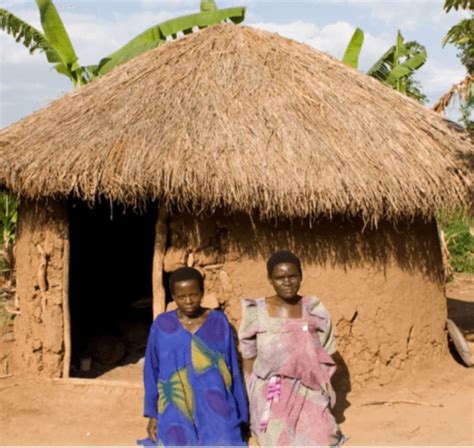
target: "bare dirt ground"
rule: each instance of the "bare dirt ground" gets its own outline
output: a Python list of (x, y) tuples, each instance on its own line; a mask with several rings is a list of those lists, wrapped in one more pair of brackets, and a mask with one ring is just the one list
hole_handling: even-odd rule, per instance
[[(0, 445), (134, 445), (136, 439), (145, 436), (145, 421), (142, 417), (142, 390), (103, 386), (83, 386), (67, 384), (57, 384), (50, 380), (30, 379), (14, 375), (6, 378), (0, 378)], [(474, 445), (473, 423), (474, 419), (474, 370), (463, 367), (449, 355), (444, 362), (425, 372), (414, 372), (405, 382), (351, 393), (346, 397), (350, 405), (345, 411), (341, 429), (348, 437), (347, 445)], [(474, 276), (461, 276), (447, 288), (450, 317), (456, 321), (468, 339), (472, 340), (474, 335)], [(11, 342), (1, 342), (0, 354), (9, 349)]]

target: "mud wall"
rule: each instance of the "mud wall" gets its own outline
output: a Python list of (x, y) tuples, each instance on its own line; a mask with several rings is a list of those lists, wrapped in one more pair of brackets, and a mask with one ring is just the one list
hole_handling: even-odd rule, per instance
[(15, 318), (15, 366), (26, 373), (39, 374), (50, 377), (57, 377), (61, 376), (64, 353), (63, 314), (63, 299), (67, 282), (65, 270), (67, 265), (68, 229), (67, 207), (64, 203), (52, 201), (31, 202), (23, 200), (20, 205), (18, 225), (16, 254), (17, 258), (17, 292), (21, 314)]
[(164, 260), (164, 269), (169, 272), (182, 265), (195, 266), (205, 275), (206, 305), (221, 305), (234, 326), (238, 328), (241, 318), (240, 299), (244, 297), (257, 297), (273, 294), (266, 277), (265, 260), (272, 251), (285, 248), (293, 250), (302, 257), (304, 273), (301, 293), (316, 295), (321, 298), (331, 314), (337, 329), (340, 363), (347, 365), (346, 373), (355, 388), (369, 381), (386, 384), (420, 367), (428, 365), (446, 353), (447, 347), (444, 329), (447, 313), (440, 249), (435, 224), (419, 221), (396, 224), (382, 223), (375, 229), (365, 229), (362, 222), (349, 222), (338, 219), (318, 222), (310, 227), (307, 222), (293, 223), (264, 223), (244, 215), (219, 215), (197, 218), (182, 214), (174, 214), (168, 221), (168, 247)]

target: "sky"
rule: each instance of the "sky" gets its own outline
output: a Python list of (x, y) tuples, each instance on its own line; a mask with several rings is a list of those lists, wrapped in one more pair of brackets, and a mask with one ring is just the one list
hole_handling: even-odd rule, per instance
[[(373, 0), (290, 0), (282, 1), (260, 0), (216, 0), (218, 7), (246, 6), (245, 25), (267, 30), (309, 45), (332, 55), (340, 60), (356, 26), (364, 30), (365, 38), (359, 62), (360, 70), (365, 71), (394, 43), (397, 30), (401, 30), (406, 41), (415, 40), (426, 47), (428, 55), (427, 63), (417, 72), (416, 79), (421, 82), (423, 91), (429, 99), (428, 106), (433, 104), (456, 83), (465, 77), (465, 70), (456, 56), (456, 49), (449, 45), (444, 48), (440, 42), (451, 26), (468, 16), (466, 11), (452, 11), (447, 15), (443, 9), (444, 0), (401, 0), (395, 1)], [(54, 0), (55, 4), (68, 31), (81, 65), (95, 64), (103, 57), (119, 48), (144, 30), (165, 20), (182, 15), (198, 12), (200, 0)], [(12, 37), (0, 30), (0, 129), (41, 108), (72, 89), (70, 82), (66, 77), (57, 73), (47, 61), (44, 53), (29, 54), (27, 49), (14, 41)], [(0, 7), (6, 9), (41, 30), (38, 11), (34, 0), (0, 0)], [(457, 107), (448, 110), (448, 117), (458, 119)]]

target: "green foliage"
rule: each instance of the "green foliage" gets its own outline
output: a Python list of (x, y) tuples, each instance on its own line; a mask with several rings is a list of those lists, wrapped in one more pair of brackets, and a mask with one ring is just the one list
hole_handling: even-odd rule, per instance
[(40, 13), (40, 19), (45, 35), (53, 50), (45, 52), (49, 63), (55, 64), (56, 71), (68, 77), (75, 86), (79, 86), (88, 83), (87, 74), (84, 69), (78, 65), (78, 59), (67, 32), (56, 8), (51, 0), (36, 0), (37, 5)]
[[(396, 90), (423, 103), (427, 102), (427, 97), (421, 92), (419, 83), (413, 79), (414, 73), (426, 62), (427, 56), (426, 50), (424, 46), (415, 41), (404, 42), (403, 35), (398, 31), (395, 45), (389, 48), (373, 65), (366, 74), (375, 78)], [(347, 47), (344, 55), (342, 61), (348, 65), (358, 69), (358, 60), (364, 39), (364, 35), (362, 30), (357, 27)]]
[(10, 274), (13, 269), (13, 247), (15, 240), (15, 235), (17, 219), (17, 201), (13, 198), (2, 192), (0, 196), (0, 274), (5, 273)]
[(446, 242), (449, 253), (449, 263), (453, 272), (461, 272), (474, 273), (474, 237), (470, 232), (470, 227), (474, 225), (472, 218), (468, 217), (467, 213), (463, 211), (459, 211), (453, 213), (443, 212), (438, 215), (437, 219), (439, 224), (445, 235)]
[(405, 42), (399, 30), (395, 45), (389, 48), (375, 64), (368, 70), (367, 74), (392, 87), (401, 93), (408, 94), (407, 87), (407, 79), (426, 62), (427, 57), (426, 48), (415, 41)]
[(443, 39), (442, 43), (443, 45), (450, 44), (454, 45), (459, 51), (458, 56), (461, 62), (467, 69), (468, 73), (473, 74), (474, 72), (474, 15), (471, 18), (462, 20), (451, 28)]
[[(474, 0), (445, 0), (444, 8), (447, 13), (452, 9), (466, 9), (471, 11), (470, 18), (463, 19), (449, 30), (442, 42), (443, 46), (449, 43), (455, 46), (459, 51), (457, 55), (471, 77), (466, 78), (469, 82), (464, 86), (467, 92), (463, 99), (459, 94), (461, 116), (461, 120), (466, 128), (470, 129), (474, 129), (474, 123), (471, 118), (474, 107), (474, 102), (471, 87), (472, 77), (474, 74), (474, 12)], [(449, 99), (446, 104), (449, 103)]]
[(357, 69), (358, 65), (359, 56), (361, 51), (364, 40), (364, 33), (360, 28), (356, 28), (356, 29), (346, 49), (342, 60), (345, 64)]
[(39, 11), (44, 34), (8, 11), (0, 8), (0, 29), (13, 36), (17, 42), (22, 43), (32, 53), (37, 50), (44, 52), (48, 60), (60, 74), (67, 76), (76, 87), (86, 84), (99, 76), (107, 73), (115, 67), (128, 61), (140, 54), (157, 47), (166, 42), (168, 38), (175, 38), (179, 33), (188, 34), (195, 29), (216, 25), (222, 22), (229, 21), (237, 24), (243, 21), (245, 17), (245, 8), (241, 7), (218, 9), (214, 1), (210, 0), (201, 2), (201, 9), (199, 13), (175, 18), (154, 26), (143, 32), (117, 51), (104, 58), (96, 65), (82, 66), (78, 65), (78, 58), (59, 14), (52, 0), (36, 0)]
[(10, 196), (5, 193), (0, 193), (0, 244), (13, 244), (15, 240), (15, 233), (17, 218), (17, 200)]
[(53, 64), (57, 72), (66, 76), (70, 79), (74, 86), (81, 86), (89, 81), (85, 68), (78, 65), (75, 52), (60, 16), (51, 0), (36, 0), (37, 5), (40, 13), (40, 18), (44, 34), (35, 28), (14, 15), (5, 9), (0, 9), (0, 28), (14, 37), (16, 41), (24, 45), (32, 53), (38, 50), (44, 52), (48, 61)]
[(416, 100), (422, 104), (426, 104), (428, 101), (428, 97), (422, 92), (421, 87), (421, 83), (414, 79), (412, 75), (411, 75), (402, 80), (405, 86), (405, 94), (410, 97)]
[(0, 8), (0, 28), (15, 38), (16, 42), (25, 46), (31, 54), (38, 50), (46, 52), (53, 50), (49, 42), (43, 34), (38, 30), (3, 8)]
[(471, 130), (469, 131), (474, 132), (474, 120), (471, 119), (472, 113), (474, 109), (474, 95), (471, 94), (468, 100), (464, 102), (460, 105), (461, 117), (461, 119), (466, 129)]
[(92, 72), (93, 76), (99, 76), (109, 72), (116, 66), (126, 62), (138, 55), (144, 52), (157, 47), (166, 42), (168, 38), (173, 38), (177, 37), (178, 33), (188, 34), (197, 28), (201, 29), (218, 24), (224, 21), (229, 20), (236, 24), (243, 22), (245, 15), (245, 8), (240, 7), (223, 9), (218, 9), (213, 0), (201, 3), (201, 9), (200, 13), (180, 17), (169, 20), (148, 29), (133, 39), (124, 46), (115, 52), (102, 59), (97, 66), (88, 67)]
[(444, 8), (446, 12), (448, 12), (453, 8), (456, 10), (461, 9), (465, 9), (474, 10), (474, 0), (446, 0), (445, 3)]

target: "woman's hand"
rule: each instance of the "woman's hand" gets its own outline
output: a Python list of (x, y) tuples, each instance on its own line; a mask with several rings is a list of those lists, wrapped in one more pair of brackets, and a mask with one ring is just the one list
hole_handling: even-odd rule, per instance
[(149, 420), (147, 426), (147, 433), (150, 440), (155, 443), (157, 438), (157, 419), (155, 418), (149, 418)]

